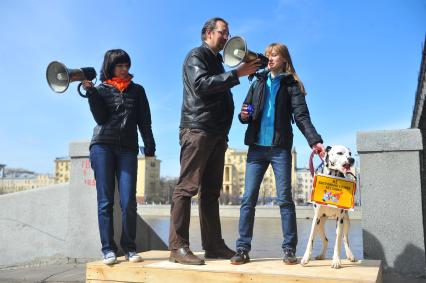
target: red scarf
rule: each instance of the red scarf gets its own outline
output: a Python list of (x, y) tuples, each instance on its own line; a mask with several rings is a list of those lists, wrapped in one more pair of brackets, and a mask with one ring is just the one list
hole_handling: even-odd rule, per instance
[(123, 79), (118, 77), (114, 77), (111, 79), (105, 80), (104, 83), (108, 84), (116, 88), (121, 92), (122, 92), (127, 88), (130, 83), (132, 79), (132, 76), (128, 76), (128, 77)]

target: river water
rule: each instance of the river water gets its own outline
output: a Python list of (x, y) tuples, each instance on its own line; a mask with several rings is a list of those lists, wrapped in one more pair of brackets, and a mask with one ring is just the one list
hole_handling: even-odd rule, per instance
[[(279, 218), (255, 218), (254, 235), (252, 243), (252, 250), (249, 255), (253, 258), (276, 257), (282, 257), (281, 244), (283, 239), (282, 234), (280, 220)], [(351, 249), (357, 259), (363, 259), (363, 252), (361, 220), (351, 220), (349, 236), (349, 241)], [(221, 217), (222, 229), (222, 234), (226, 243), (230, 248), (235, 249), (235, 242), (238, 236), (238, 218), (229, 218)], [(169, 223), (169, 217), (159, 216), (144, 216), (143, 218), (157, 233), (166, 244), (168, 243)], [(307, 243), (312, 223), (311, 219), (297, 219), (298, 235), (298, 242), (296, 256), (303, 256)], [(191, 249), (194, 251), (202, 251), (201, 244), (200, 226), (198, 217), (191, 217), (190, 232), (190, 237)], [(327, 250), (326, 258), (331, 260), (334, 248), (336, 220), (330, 218), (325, 225), (327, 237), (330, 243)], [(321, 251), (321, 239), (317, 236), (314, 243), (313, 258)], [(341, 258), (345, 258), (344, 248), (342, 243), (342, 250)]]

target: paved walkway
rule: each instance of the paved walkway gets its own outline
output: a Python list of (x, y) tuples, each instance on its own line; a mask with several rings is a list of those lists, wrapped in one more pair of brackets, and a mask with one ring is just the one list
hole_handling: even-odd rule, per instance
[(2, 283), (41, 282), (85, 282), (86, 264), (82, 263), (78, 264), (53, 264), (37, 266), (27, 267), (20, 267), (5, 269), (0, 269), (0, 282)]

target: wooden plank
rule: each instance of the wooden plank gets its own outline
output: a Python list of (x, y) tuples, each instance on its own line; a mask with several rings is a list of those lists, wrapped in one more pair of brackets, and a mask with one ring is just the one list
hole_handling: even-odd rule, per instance
[(86, 282), (96, 283), (101, 282), (146, 282), (145, 279), (146, 276), (144, 266), (154, 263), (168, 260), (170, 252), (168, 251), (150, 251), (146, 252), (140, 253), (144, 261), (136, 263), (132, 263), (125, 261), (124, 257), (118, 257), (118, 264), (110, 266), (106, 265), (101, 261), (94, 262), (86, 264)]
[(145, 261), (140, 263), (129, 263), (120, 258), (118, 264), (111, 266), (104, 265), (101, 261), (87, 264), (86, 277), (86, 282), (94, 283), (107, 282), (160, 283), (190, 283), (201, 282), (206, 283), (213, 282), (236, 283), (248, 282), (253, 283), (260, 282), (264, 283), (281, 282), (375, 282), (381, 282), (381, 274), (380, 261), (370, 260), (364, 260), (353, 263), (345, 260), (342, 261), (343, 268), (335, 270), (330, 267), (332, 260), (313, 260), (307, 266), (295, 265), (284, 265), (281, 259), (273, 258), (265, 258), (253, 259), (251, 263), (237, 266), (229, 264), (229, 260), (208, 260), (204, 266), (194, 266), (172, 263), (168, 261), (169, 251), (152, 251), (141, 254)]

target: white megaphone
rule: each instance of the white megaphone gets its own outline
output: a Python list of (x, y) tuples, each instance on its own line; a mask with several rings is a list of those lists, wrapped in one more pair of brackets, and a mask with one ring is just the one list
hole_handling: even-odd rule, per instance
[(239, 36), (234, 36), (228, 40), (224, 47), (223, 55), (223, 59), (225, 64), (232, 68), (236, 67), (243, 62), (248, 62), (260, 58), (260, 65), (259, 69), (265, 68), (268, 64), (269, 59), (261, 53), (258, 53), (248, 50), (247, 45), (245, 39)]
[[(54, 92), (58, 93), (62, 93), (66, 91), (70, 83), (76, 81), (91, 80), (95, 79), (97, 74), (95, 69), (91, 67), (72, 69), (67, 68), (63, 63), (56, 61), (52, 61), (48, 66), (46, 72), (46, 78), (49, 86)], [(80, 90), (81, 82), (78, 86), (78, 91), (81, 97), (86, 97), (86, 95), (82, 94)]]

